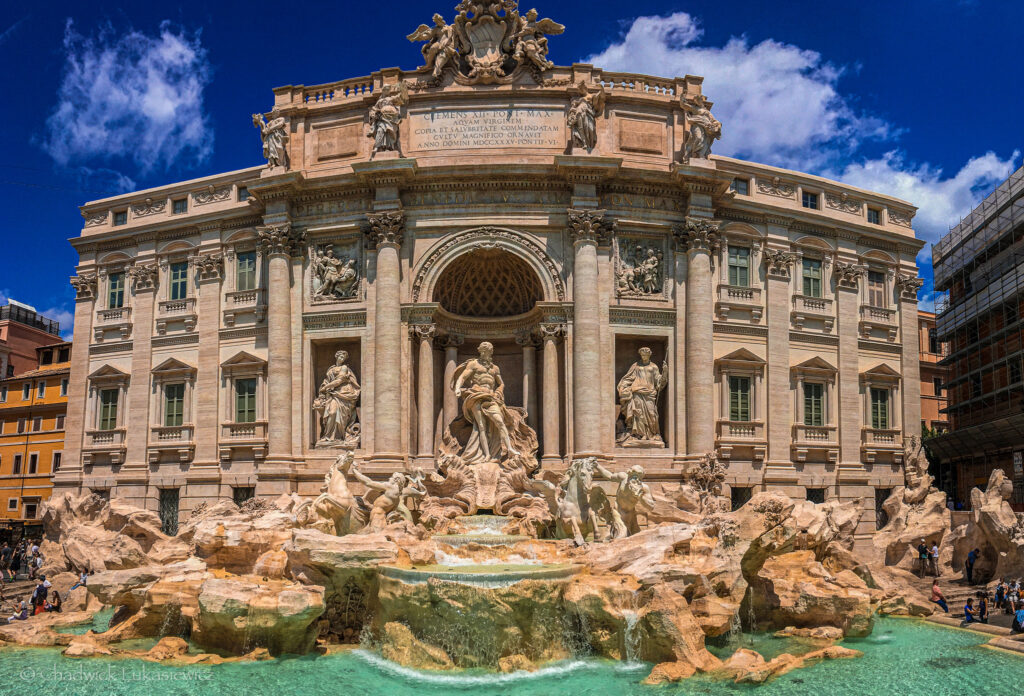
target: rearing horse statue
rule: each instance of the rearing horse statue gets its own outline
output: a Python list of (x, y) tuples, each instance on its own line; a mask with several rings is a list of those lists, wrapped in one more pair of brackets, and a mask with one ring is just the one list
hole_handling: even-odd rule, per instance
[(595, 486), (593, 481), (597, 460), (593, 457), (574, 460), (557, 486), (549, 481), (538, 479), (531, 481), (533, 487), (539, 488), (551, 507), (555, 518), (556, 538), (573, 538), (577, 546), (584, 546), (587, 534), (592, 534), (595, 541), (600, 541), (597, 512), (607, 500), (603, 490)]

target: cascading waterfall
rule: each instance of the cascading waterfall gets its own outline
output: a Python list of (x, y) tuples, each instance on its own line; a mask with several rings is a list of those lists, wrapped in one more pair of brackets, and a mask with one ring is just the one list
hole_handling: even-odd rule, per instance
[(631, 609), (622, 611), (626, 623), (624, 633), (624, 656), (626, 662), (638, 662), (640, 649), (640, 632), (638, 627), (639, 619), (639, 613)]

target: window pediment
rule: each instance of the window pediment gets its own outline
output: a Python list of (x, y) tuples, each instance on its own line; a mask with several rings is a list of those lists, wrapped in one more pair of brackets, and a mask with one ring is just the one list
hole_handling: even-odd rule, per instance
[(888, 365), (881, 363), (859, 375), (862, 383), (896, 383), (900, 381), (901, 377), (900, 373)]
[(96, 384), (112, 384), (127, 383), (130, 378), (129, 374), (119, 369), (108, 364), (106, 364), (87, 376), (90, 382)]
[(838, 372), (837, 368), (819, 356), (815, 356), (798, 364), (791, 367), (791, 371), (794, 376), (817, 377), (821, 377), (833, 379)]
[(241, 351), (222, 363), (221, 367), (224, 372), (228, 374), (245, 373), (261, 373), (265, 372), (267, 365), (266, 361), (245, 351)]
[(169, 358), (163, 362), (151, 371), (155, 378), (163, 379), (186, 376), (194, 376), (196, 372), (196, 368), (181, 361), (175, 358)]
[(715, 360), (715, 366), (719, 372), (740, 371), (762, 373), (767, 362), (746, 348), (741, 348)]

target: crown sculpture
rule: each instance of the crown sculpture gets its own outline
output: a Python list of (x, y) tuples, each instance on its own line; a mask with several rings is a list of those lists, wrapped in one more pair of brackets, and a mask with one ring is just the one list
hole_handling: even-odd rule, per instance
[(516, 71), (524, 69), (530, 71), (539, 84), (543, 82), (542, 73), (554, 66), (548, 59), (547, 35), (557, 35), (564, 32), (564, 26), (550, 19), (541, 19), (534, 8), (520, 15), (516, 0), (503, 0), (499, 2), (476, 2), (465, 0), (455, 7), (458, 13), (452, 24), (447, 24), (439, 13), (433, 16), (434, 26), (422, 25), (407, 37), (411, 42), (426, 42), (422, 49), (426, 63), (419, 70), (431, 72), (434, 82), (439, 84), (445, 71), (453, 71), (457, 82), (465, 84), (509, 83), (513, 81)]

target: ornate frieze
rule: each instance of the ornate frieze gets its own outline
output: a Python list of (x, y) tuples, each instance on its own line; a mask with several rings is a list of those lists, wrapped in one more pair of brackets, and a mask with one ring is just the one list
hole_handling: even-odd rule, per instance
[(760, 193), (785, 198), (793, 198), (795, 195), (796, 187), (788, 183), (782, 182), (780, 178), (776, 176), (769, 180), (757, 178), (757, 188)]
[(294, 230), (290, 222), (257, 228), (258, 244), (260, 252), (268, 256), (278, 254), (292, 256), (301, 251), (301, 246), (305, 236), (304, 231)]
[(212, 184), (200, 191), (192, 192), (193, 203), (198, 206), (229, 200), (232, 190), (230, 185), (227, 186), (217, 187)]
[(370, 248), (379, 249), (388, 246), (400, 247), (403, 241), (405, 225), (404, 213), (400, 211), (388, 211), (377, 213), (367, 213), (367, 219), (369, 223), (369, 228), (366, 232), (366, 238)]
[(135, 265), (128, 269), (128, 274), (132, 281), (135, 292), (155, 290), (158, 285), (159, 273), (159, 266), (155, 263), (143, 263)]
[(219, 280), (223, 277), (224, 263), (224, 256), (220, 253), (207, 253), (191, 256), (190, 260), (197, 271), (199, 282), (208, 281)]
[(710, 252), (718, 246), (718, 235), (719, 223), (703, 218), (687, 217), (682, 225), (678, 225), (673, 228), (673, 235), (679, 248), (684, 248), (690, 251), (701, 251)]
[(85, 227), (91, 227), (103, 225), (108, 221), (109, 215), (109, 211), (99, 211), (101, 212), (87, 213), (82, 213), (85, 220)]
[(80, 276), (71, 276), (69, 280), (76, 293), (76, 300), (90, 300), (95, 298), (97, 290), (97, 277), (94, 275), (84, 275)]
[(663, 240), (646, 237), (620, 237), (617, 240), (618, 251), (616, 259), (616, 294), (620, 297), (632, 297), (646, 299), (659, 299), (664, 295), (665, 281), (664, 244)]
[(574, 242), (592, 242), (600, 246), (606, 246), (610, 244), (615, 231), (616, 224), (614, 220), (607, 216), (605, 210), (593, 210), (575, 209), (569, 208), (568, 212), (569, 232)]
[(624, 307), (610, 307), (609, 312), (609, 323), (617, 325), (638, 326), (674, 326), (676, 321), (676, 314), (674, 310), (641, 309)]
[(310, 314), (304, 314), (302, 318), (304, 331), (318, 331), (355, 328), (362, 328), (366, 327), (367, 317), (366, 310), (351, 310), (353, 311)]
[(797, 259), (797, 255), (788, 251), (766, 248), (762, 251), (767, 274), (770, 276), (775, 276), (786, 279), (790, 278), (792, 267)]
[(888, 217), (889, 221), (896, 225), (910, 228), (912, 224), (913, 213), (906, 211), (902, 211), (890, 208), (888, 210)]
[(356, 241), (350, 240), (345, 242), (334, 241), (311, 245), (309, 249), (311, 301), (315, 304), (330, 303), (358, 298), (362, 278), (360, 256), (360, 244)]
[(825, 194), (825, 202), (827, 207), (833, 209), (852, 214), (861, 214), (863, 207), (863, 202), (849, 197), (847, 193), (844, 192), (840, 194), (828, 193)]
[(837, 261), (834, 266), (834, 276), (836, 280), (837, 287), (854, 290), (858, 289), (859, 285), (860, 279), (866, 275), (866, 268), (858, 264), (852, 263), (846, 263)]
[(153, 200), (151, 197), (140, 203), (136, 203), (131, 206), (133, 217), (139, 218), (161, 213), (166, 210), (167, 199)]
[(902, 300), (916, 302), (919, 290), (923, 287), (924, 281), (920, 278), (916, 276), (898, 273), (895, 277), (895, 287), (899, 292)]

